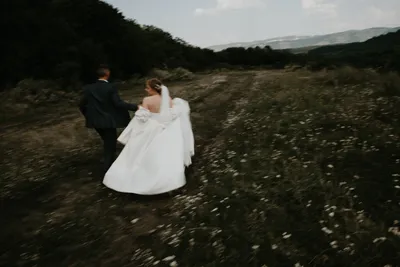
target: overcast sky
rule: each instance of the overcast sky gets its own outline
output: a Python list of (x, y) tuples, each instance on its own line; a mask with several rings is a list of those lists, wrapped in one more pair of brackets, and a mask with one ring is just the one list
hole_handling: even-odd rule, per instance
[(400, 0), (105, 0), (119, 9), (126, 17), (135, 19), (139, 24), (155, 25), (188, 42), (202, 47), (233, 42), (251, 41), (290, 35), (301, 35), (322, 34), (351, 29), (360, 29), (381, 26), (400, 26)]

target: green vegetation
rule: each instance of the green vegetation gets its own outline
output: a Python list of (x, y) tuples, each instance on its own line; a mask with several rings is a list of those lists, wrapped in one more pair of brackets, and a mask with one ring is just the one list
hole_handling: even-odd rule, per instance
[(389, 33), (385, 35), (376, 37), (361, 43), (356, 43), (341, 45), (325, 46), (310, 50), (306, 56), (308, 62), (313, 62), (315, 67), (335, 67), (349, 65), (359, 68), (372, 68), (383, 71), (400, 71), (400, 62), (397, 60), (400, 56), (400, 29), (397, 32)]
[[(238, 49), (238, 58), (235, 58), (236, 49), (219, 54), (207, 49), (202, 49), (188, 44), (184, 41), (158, 28), (152, 26), (140, 25), (135, 21), (127, 19), (116, 9), (104, 2), (97, 0), (43, 0), (37, 1), (21, 0), (7, 1), (4, 7), (7, 12), (3, 18), (5, 28), (14, 29), (4, 33), (3, 38), (7, 42), (2, 42), (3, 57), (0, 69), (0, 80), (3, 86), (13, 86), (19, 81), (26, 78), (58, 80), (62, 88), (66, 89), (71, 84), (76, 86), (81, 81), (88, 82), (94, 79), (93, 71), (100, 63), (107, 63), (112, 67), (114, 79), (127, 79), (134, 75), (144, 75), (154, 68), (168, 69), (181, 67), (193, 71), (233, 64), (248, 65), (272, 63), (282, 53), (270, 50), (248, 50), (244, 56)], [(260, 54), (264, 53), (265, 62), (258, 59)]]
[(297, 64), (315, 69), (345, 65), (380, 68), (384, 70), (399, 70), (399, 63), (395, 60), (399, 54), (399, 32), (375, 38), (364, 43), (325, 47), (314, 49), (305, 54), (293, 54), (288, 50), (274, 50), (269, 47), (241, 48), (229, 48), (219, 52), (193, 46), (156, 27), (138, 24), (136, 21), (127, 19), (117, 9), (106, 3), (98, 0), (42, 0), (38, 1), (16, 0), (7, 2), (4, 7), (7, 12), (3, 17), (4, 28), (14, 29), (4, 32), (2, 45), (3, 57), (0, 66), (0, 78), (2, 90), (15, 86), (18, 82), (27, 78), (56, 81), (61, 89), (66, 90), (80, 88), (81, 83), (91, 82), (94, 77), (93, 71), (99, 64), (106, 63), (112, 67), (114, 80), (124, 80), (148, 74), (154, 68), (165, 70), (170, 69), (183, 68), (193, 72), (210, 69), (226, 69), (260, 67), (280, 69), (289, 64)]

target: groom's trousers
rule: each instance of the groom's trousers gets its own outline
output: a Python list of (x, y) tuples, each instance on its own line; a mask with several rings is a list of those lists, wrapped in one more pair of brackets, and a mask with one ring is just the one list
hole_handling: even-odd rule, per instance
[(114, 128), (98, 128), (94, 129), (96, 130), (102, 139), (103, 140), (104, 158), (104, 172), (108, 172), (107, 171), (111, 166), (115, 159), (116, 150), (117, 142), (117, 130)]

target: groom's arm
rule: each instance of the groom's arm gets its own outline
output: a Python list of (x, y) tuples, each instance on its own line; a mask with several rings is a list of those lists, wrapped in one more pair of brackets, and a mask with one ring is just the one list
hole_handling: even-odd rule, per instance
[(86, 91), (86, 89), (84, 89), (83, 92), (83, 96), (82, 96), (78, 106), (79, 106), (80, 111), (84, 116), (86, 112), (86, 106), (88, 101)]
[(128, 103), (123, 101), (120, 97), (116, 88), (114, 87), (110, 90), (112, 90), (112, 96), (111, 94), (112, 100), (113, 102), (116, 107), (133, 111), (136, 111), (138, 108), (139, 107), (135, 104)]

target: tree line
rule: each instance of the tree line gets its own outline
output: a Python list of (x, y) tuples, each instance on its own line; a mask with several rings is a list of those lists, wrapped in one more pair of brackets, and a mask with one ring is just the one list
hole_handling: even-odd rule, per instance
[(345, 65), (350, 65), (359, 68), (372, 68), (383, 71), (400, 71), (400, 61), (398, 60), (400, 57), (400, 30), (395, 32), (390, 33), (372, 38), (364, 42), (345, 44), (326, 46), (310, 50), (304, 60), (307, 64), (312, 65), (317, 68), (328, 67), (337, 67)]
[[(274, 50), (269, 47), (243, 48), (229, 48), (219, 52), (193, 46), (163, 30), (153, 26), (141, 25), (134, 20), (125, 18), (119, 10), (109, 4), (99, 0), (4, 0), (2, 11), (2, 18), (3, 40), (0, 44), (3, 54), (0, 66), (0, 85), (2, 89), (12, 86), (19, 81), (26, 78), (55, 80), (65, 85), (80, 82), (91, 82), (94, 78), (94, 70), (100, 64), (108, 64), (113, 70), (113, 78), (126, 79), (134, 75), (144, 75), (154, 68), (172, 68), (181, 67), (194, 71), (227, 66), (268, 66), (274, 68), (281, 68), (288, 64), (312, 65), (316, 68), (332, 65), (356, 63), (360, 65), (382, 65), (400, 69), (393, 55), (399, 55), (399, 49), (387, 44), (387, 41), (371, 41), (366, 48), (355, 45), (349, 49), (338, 46), (314, 49), (307, 54), (295, 55), (287, 51)], [(399, 44), (399, 31), (391, 38)], [(375, 58), (385, 56), (379, 61)], [(329, 52), (339, 49), (339, 52)]]
[(5, 85), (15, 83), (24, 78), (47, 79), (52, 79), (67, 83), (77, 81), (87, 82), (93, 79), (93, 70), (100, 64), (106, 63), (112, 67), (114, 76), (119, 79), (124, 79), (134, 74), (144, 75), (153, 68), (169, 68), (182, 67), (194, 71), (226, 64), (233, 65), (247, 65), (274, 64), (285, 59), (288, 53), (275, 51), (268, 48), (237, 49), (233, 48), (217, 53), (211, 50), (193, 46), (163, 30), (153, 26), (141, 25), (135, 21), (124, 17), (120, 11), (107, 3), (97, 0), (6, 0), (2, 23), (7, 30), (3, 35), (3, 57), (1, 65), (1, 82)]

